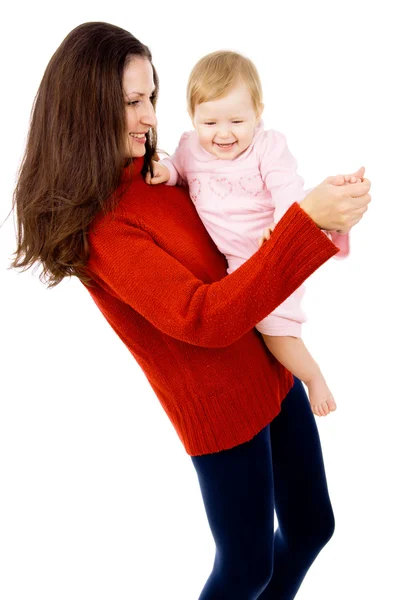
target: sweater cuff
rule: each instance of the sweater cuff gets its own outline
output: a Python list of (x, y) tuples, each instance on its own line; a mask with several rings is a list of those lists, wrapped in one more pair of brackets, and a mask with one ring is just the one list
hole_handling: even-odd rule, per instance
[(292, 277), (292, 283), (298, 282), (297, 287), (303, 281), (320, 266), (330, 258), (339, 252), (339, 250), (300, 206), (296, 201), (290, 207), (276, 226), (272, 234), (272, 238), (275, 242), (274, 251), (279, 252), (279, 245), (278, 241), (287, 235), (292, 241), (291, 245), (284, 251), (282, 260), (284, 271), (292, 271), (294, 268), (294, 273), (289, 273)]

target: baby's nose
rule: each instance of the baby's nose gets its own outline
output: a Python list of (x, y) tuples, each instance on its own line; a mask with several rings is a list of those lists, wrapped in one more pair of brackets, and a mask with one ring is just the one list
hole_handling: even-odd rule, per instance
[(221, 128), (218, 133), (219, 133), (219, 136), (226, 139), (230, 137), (231, 137), (231, 133), (229, 129), (229, 128), (224, 127), (226, 128)]

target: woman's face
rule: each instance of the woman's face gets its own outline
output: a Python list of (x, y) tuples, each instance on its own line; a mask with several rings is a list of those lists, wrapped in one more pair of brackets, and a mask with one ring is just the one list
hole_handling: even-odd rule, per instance
[(125, 66), (123, 77), (123, 88), (125, 96), (126, 108), (126, 122), (127, 126), (126, 143), (128, 157), (141, 157), (145, 155), (145, 149), (146, 135), (150, 128), (156, 127), (157, 122), (151, 99), (155, 88), (151, 63), (147, 59), (140, 57), (135, 57)]

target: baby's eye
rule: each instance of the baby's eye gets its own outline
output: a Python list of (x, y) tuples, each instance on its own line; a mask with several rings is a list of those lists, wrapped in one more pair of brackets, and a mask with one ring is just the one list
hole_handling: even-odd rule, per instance
[(213, 125), (216, 123), (214, 122), (206, 122), (205, 125)]
[(239, 124), (243, 122), (244, 121), (234, 121), (231, 123), (235, 124)]

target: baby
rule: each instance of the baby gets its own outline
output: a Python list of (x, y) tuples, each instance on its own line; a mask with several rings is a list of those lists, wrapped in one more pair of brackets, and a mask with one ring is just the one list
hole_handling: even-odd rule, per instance
[[(275, 226), (293, 202), (301, 202), (311, 190), (303, 191), (303, 180), (297, 173), (297, 162), (288, 149), (284, 135), (275, 130), (265, 130), (261, 118), (263, 109), (261, 83), (255, 65), (244, 56), (231, 51), (218, 51), (205, 56), (194, 67), (190, 75), (187, 91), (188, 111), (195, 130), (183, 134), (174, 155), (153, 164), (153, 178), (149, 172), (145, 180), (149, 184), (188, 185), (191, 198), (205, 227), (219, 249), (226, 257), (228, 264), (227, 272), (231, 273), (241, 265), (256, 251), (264, 239), (268, 240)], [(319, 367), (301, 339), (301, 324), (307, 319), (300, 306), (304, 291), (303, 285), (256, 326), (268, 348), (279, 362), (307, 385), (311, 410), (318, 416), (323, 416), (336, 409), (336, 404)], [(336, 232), (325, 232), (339, 249), (338, 257), (346, 257), (349, 251), (348, 234), (343, 235)], [(349, 184), (363, 178), (364, 172), (362, 167), (356, 174), (336, 179), (336, 184)]]

